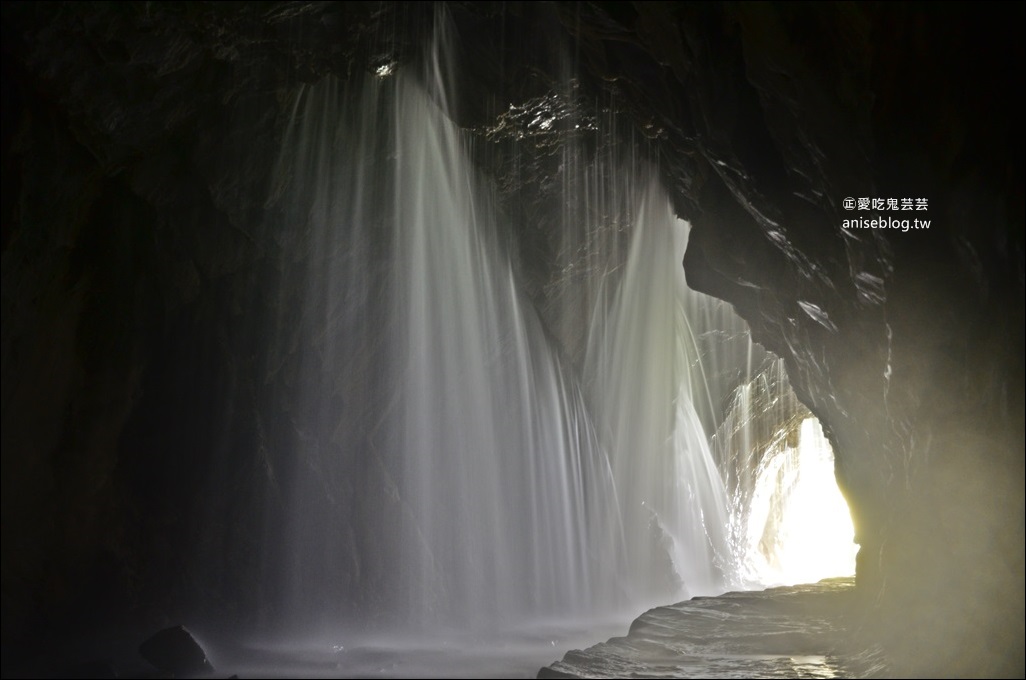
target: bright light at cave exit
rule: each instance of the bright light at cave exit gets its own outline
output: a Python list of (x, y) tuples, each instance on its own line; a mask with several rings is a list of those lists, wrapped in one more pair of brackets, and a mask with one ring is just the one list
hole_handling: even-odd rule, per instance
[(854, 575), (857, 547), (853, 542), (854, 531), (849, 509), (836, 484), (832, 449), (816, 418), (806, 418), (801, 425), (797, 448), (785, 448), (764, 460), (756, 482), (747, 528), (746, 565), (749, 577), (766, 585), (786, 585), (815, 582), (823, 578)]

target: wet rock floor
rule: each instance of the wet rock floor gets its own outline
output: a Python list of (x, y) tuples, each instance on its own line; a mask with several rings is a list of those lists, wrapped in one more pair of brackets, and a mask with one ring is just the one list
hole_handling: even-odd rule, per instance
[(858, 644), (854, 578), (836, 578), (817, 583), (748, 592), (732, 592), (713, 597), (702, 597), (650, 610), (635, 620), (626, 636), (615, 637), (587, 649), (569, 651), (562, 659), (540, 670), (538, 678), (815, 678), (878, 677), (888, 674), (882, 652)]

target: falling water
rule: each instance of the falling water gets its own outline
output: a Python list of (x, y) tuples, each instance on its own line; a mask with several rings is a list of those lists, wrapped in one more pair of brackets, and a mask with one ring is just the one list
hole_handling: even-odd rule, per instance
[(458, 130), (418, 85), (399, 77), (396, 110), (396, 225), (398, 255), (396, 365), (400, 367), (404, 503), (409, 507), (400, 538), (401, 587), (411, 599), (410, 608), (453, 623), (478, 625), (528, 616), (587, 609), (601, 596), (596, 579), (604, 564), (590, 556), (591, 528), (610, 517), (611, 480), (579, 391), (546, 337), (535, 311), (521, 293), (507, 257), (498, 246), (496, 209), (470, 168)]
[[(354, 609), (397, 628), (500, 628), (533, 617), (581, 614), (618, 604), (615, 581), (616, 492), (605, 452), (599, 444), (576, 379), (550, 341), (501, 244), (501, 215), (468, 160), (464, 136), (445, 115), (443, 89), (428, 91), (414, 75), (402, 73), (385, 80), (368, 78), (359, 92), (346, 91), (329, 79), (306, 89), (297, 105), (282, 162), (282, 200), (306, 237), (304, 252), (314, 263), (300, 268), (308, 290), (300, 328), (314, 350), (299, 391), (299, 421), (328, 432), (311, 432), (300, 446), (291, 493), (292, 513), (287, 563), (281, 569), (292, 619), (318, 619), (322, 625)], [(332, 500), (317, 507), (312, 498), (326, 495)], [(334, 372), (335, 377), (317, 378), (318, 371)]]
[[(289, 453), (287, 465), (267, 465), (281, 493), (281, 529), (268, 535), (265, 589), (274, 596), (285, 626), (293, 631), (364, 630), (412, 632), (415, 639), (447, 630), (498, 632), (551, 617), (584, 617), (721, 592), (736, 583), (738, 532), (733, 533), (726, 487), (710, 450), (708, 435), (717, 426), (718, 391), (706, 379), (722, 370), (702, 357), (716, 352), (705, 330), (724, 319), (709, 319), (709, 302), (686, 287), (681, 266), (688, 225), (676, 218), (653, 172), (635, 163), (589, 170), (582, 163), (564, 165), (593, 173), (566, 186), (594, 185), (592, 194), (575, 199), (625, 218), (598, 241), (568, 245), (588, 265), (576, 272), (582, 292), (572, 304), (556, 295), (551, 310), (574, 308), (587, 327), (586, 349), (566, 351), (528, 297), (507, 248), (511, 226), (469, 159), (467, 137), (447, 117), (444, 52), (435, 49), (423, 76), (401, 70), (341, 85), (330, 78), (303, 88), (295, 101), (271, 198), (282, 255), (269, 372), (282, 382), (291, 435), (267, 433)], [(626, 249), (625, 265), (617, 253), (599, 252), (610, 245)], [(745, 508), (759, 493), (749, 483)]]
[(626, 535), (628, 570), (632, 592), (643, 602), (722, 592), (729, 582), (728, 505), (723, 483), (712, 459), (705, 433), (693, 405), (693, 396), (701, 392), (691, 368), (696, 357), (684, 305), (688, 292), (680, 265), (684, 250), (686, 224), (673, 216), (669, 203), (656, 182), (652, 181), (638, 201), (627, 263), (608, 311), (596, 314), (587, 359), (588, 387), (596, 405), (597, 419), (611, 455)]

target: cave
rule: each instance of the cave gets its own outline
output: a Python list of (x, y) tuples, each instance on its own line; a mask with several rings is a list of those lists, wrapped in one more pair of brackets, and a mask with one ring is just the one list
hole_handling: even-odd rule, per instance
[[(833, 453), (833, 478), (850, 512), (857, 552), (849, 638), (884, 658), (879, 674), (902, 677), (1022, 677), (1024, 672), (1024, 282), (1023, 5), (1019, 3), (338, 2), (3, 3), (2, 450), (3, 677), (112, 672), (113, 643), (133, 645), (170, 626), (312, 636), (341, 621), (358, 628), (407, 631), (441, 623), (473, 630), (593, 603), (657, 605), (720, 591), (731, 530), (720, 495), (747, 491), (775, 433), (780, 451), (816, 430)], [(773, 402), (757, 456), (729, 457), (721, 432), (742, 387), (749, 398)], [(656, 455), (668, 443), (695, 456)]]

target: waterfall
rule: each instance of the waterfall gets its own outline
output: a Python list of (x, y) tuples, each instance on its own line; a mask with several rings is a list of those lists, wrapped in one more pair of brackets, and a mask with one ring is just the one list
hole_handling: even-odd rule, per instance
[(653, 179), (637, 198), (627, 262), (607, 309), (595, 313), (586, 362), (587, 387), (596, 407), (596, 418), (610, 454), (622, 510), (631, 591), (644, 602), (720, 593), (729, 584), (731, 563), (727, 538), (728, 506), (725, 488), (709, 449), (707, 438), (694, 406), (694, 395), (702, 395), (701, 375), (692, 370), (697, 359), (685, 303), (693, 293), (687, 289), (680, 264), (686, 241), (686, 223), (673, 216), (668, 199)]
[[(689, 226), (675, 217), (653, 169), (612, 153), (595, 168), (564, 147), (564, 180), (566, 280), (557, 285), (543, 316), (527, 294), (510, 247), (515, 227), (470, 159), (471, 140), (447, 116), (449, 65), (436, 47), (422, 75), (407, 67), (340, 83), (330, 78), (299, 88), (268, 205), (278, 246), (279, 291), (267, 358), (287, 422), (268, 428), (267, 439), (284, 453), (264, 454), (279, 496), (269, 509), (264, 588), (288, 630), (498, 631), (547, 617), (581, 617), (721, 592), (736, 582), (728, 493), (708, 441), (717, 426), (724, 368), (716, 362), (719, 323), (735, 341), (743, 326), (721, 304), (687, 289), (681, 264)], [(613, 226), (604, 232), (578, 218), (594, 207)], [(586, 338), (574, 349), (560, 344), (571, 325)], [(447, 41), (441, 21), (438, 46)]]
[(425, 80), (404, 72), (387, 79), (368, 78), (356, 89), (345, 89), (329, 78), (304, 90), (298, 99), (279, 166), (283, 238), (297, 241), (296, 256), (282, 274), (283, 288), (296, 284), (307, 292), (298, 311), (283, 299), (276, 341), (282, 355), (299, 346), (301, 359), (295, 421), (300, 429), (288, 493), (289, 513), (284, 562), (275, 568), (292, 625), (327, 625), (357, 613), (396, 628), (498, 628), (532, 617), (581, 614), (617, 604), (619, 596), (613, 583), (619, 549), (610, 545), (617, 520), (614, 482), (575, 376), (550, 340), (532, 304), (525, 297), (501, 240), (502, 218), (487, 187), (472, 169), (464, 136), (444, 114), (444, 92), (424, 86), (440, 78), (438, 63)]
[(392, 350), (399, 377), (404, 516), (400, 536), (400, 589), (407, 594), (409, 609), (457, 623), (478, 625), (533, 615), (585, 610), (602, 597), (595, 576), (604, 564), (590, 558), (591, 528), (614, 514), (602, 507), (612, 495), (612, 481), (578, 388), (551, 345), (531, 304), (523, 296), (507, 256), (499, 246), (496, 208), (487, 189), (475, 177), (457, 129), (419, 85), (399, 75), (395, 114), (397, 152), (395, 218), (397, 259), (394, 311), (399, 322)]

